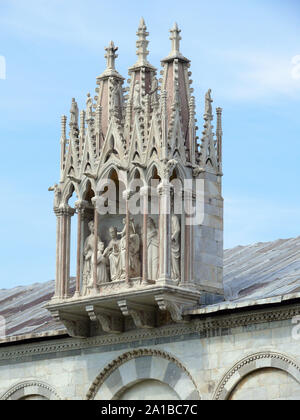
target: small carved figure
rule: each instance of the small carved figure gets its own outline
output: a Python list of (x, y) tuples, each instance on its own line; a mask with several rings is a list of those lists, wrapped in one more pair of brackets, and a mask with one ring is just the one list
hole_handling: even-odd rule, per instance
[(159, 247), (158, 232), (155, 223), (153, 219), (149, 217), (147, 224), (147, 252), (148, 274), (148, 280), (156, 280), (158, 276)]
[(72, 126), (75, 128), (79, 127), (78, 126), (78, 120), (79, 112), (77, 103), (73, 97), (72, 100), (72, 101), (70, 113), (70, 126)]
[(152, 106), (156, 104), (158, 101), (158, 82), (155, 76), (153, 76), (151, 86), (151, 90), (149, 94), (151, 98), (151, 104)]
[(172, 233), (171, 240), (171, 275), (172, 279), (179, 282), (180, 280), (180, 259), (181, 255), (180, 236), (181, 230), (179, 220), (177, 216), (176, 215), (172, 215), (171, 224), (171, 235)]
[(207, 115), (211, 116), (212, 114), (212, 105), (213, 101), (211, 97), (211, 89), (209, 89), (205, 96), (205, 115)]
[[(134, 223), (132, 219), (130, 219), (129, 228), (129, 247), (128, 251), (129, 263), (129, 278), (139, 277), (141, 272), (141, 268), (139, 252), (140, 248), (140, 238), (135, 229)], [(121, 256), (121, 274), (122, 278), (126, 278), (126, 259), (127, 255), (126, 248), (126, 219), (123, 219), (124, 228), (121, 234), (123, 235), (120, 242)]]
[(120, 105), (120, 86), (118, 81), (114, 81), (112, 92), (112, 99), (111, 103), (112, 105), (112, 109), (118, 108)]
[(104, 243), (99, 241), (98, 245), (97, 264), (97, 285), (99, 286), (104, 283), (108, 283), (109, 282), (109, 278), (107, 270), (107, 263), (108, 263), (107, 259), (104, 254)]
[(133, 97), (133, 105), (134, 109), (139, 109), (141, 105), (140, 100), (140, 85), (138, 81), (135, 84), (134, 88)]
[(104, 250), (103, 256), (109, 258), (110, 266), (110, 271), (111, 281), (119, 280), (120, 276), (120, 242), (117, 237), (117, 231), (116, 227), (110, 227), (109, 231), (111, 238), (111, 240), (108, 246), (105, 251)]
[(93, 100), (90, 94), (90, 93), (87, 94), (86, 107), (86, 119), (87, 121), (91, 119), (92, 119), (93, 115)]
[(59, 208), (60, 203), (61, 199), (61, 191), (60, 187), (56, 184), (55, 184), (51, 187), (49, 187), (48, 191), (53, 191), (54, 193), (54, 209)]
[(85, 241), (83, 253), (83, 282), (82, 295), (87, 295), (93, 280), (93, 265), (92, 261), (93, 257), (94, 249), (95, 238), (94, 233), (94, 223), (95, 222), (91, 221), (88, 223), (88, 227), (90, 231), (90, 234)]

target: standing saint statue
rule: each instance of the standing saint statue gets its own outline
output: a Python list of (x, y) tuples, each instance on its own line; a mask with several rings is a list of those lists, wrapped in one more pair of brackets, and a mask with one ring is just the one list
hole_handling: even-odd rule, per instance
[(153, 76), (151, 86), (151, 90), (149, 94), (151, 98), (151, 105), (154, 106), (158, 101), (158, 93), (157, 95), (158, 89), (158, 82), (155, 76)]
[(83, 256), (83, 279), (82, 294), (83, 296), (87, 295), (92, 281), (93, 279), (93, 267), (92, 262), (94, 250), (95, 237), (94, 230), (94, 223), (95, 222), (91, 221), (88, 223), (88, 227), (90, 231), (90, 235), (86, 238), (84, 245)]
[(71, 124), (74, 128), (78, 128), (78, 120), (79, 112), (77, 103), (75, 100), (75, 98), (72, 98), (72, 101), (70, 113), (70, 126)]
[(112, 105), (112, 109), (116, 109), (116, 108), (120, 107), (120, 86), (118, 81), (114, 81), (112, 92), (112, 99), (111, 103)]
[(86, 106), (86, 120), (89, 121), (93, 116), (93, 101), (91, 96), (89, 92), (87, 95)]
[(213, 101), (211, 97), (211, 89), (209, 89), (205, 96), (205, 115), (213, 116), (212, 115), (212, 105)]
[[(130, 219), (129, 226), (129, 247), (128, 251), (129, 261), (129, 278), (135, 278), (140, 276), (141, 272), (141, 267), (139, 251), (140, 251), (140, 238), (135, 229), (134, 223), (132, 219)], [(123, 219), (124, 228), (122, 232), (118, 233), (122, 236), (120, 243), (121, 255), (120, 254), (121, 260), (121, 273), (122, 279), (126, 278), (126, 259), (127, 255), (126, 246), (126, 219)]]
[[(107, 265), (108, 261), (104, 254), (104, 243), (99, 241), (98, 245), (97, 262), (97, 285), (101, 287), (101, 284), (107, 283), (109, 282), (109, 278), (107, 270)], [(93, 264), (93, 260), (92, 258), (92, 262)]]
[(133, 97), (133, 105), (134, 109), (139, 109), (141, 105), (140, 98), (140, 85), (138, 81), (135, 84), (134, 88)]
[(147, 223), (147, 252), (148, 274), (148, 280), (157, 280), (158, 274), (159, 251), (158, 231), (156, 227), (155, 223), (153, 219), (149, 217)]
[(171, 235), (172, 233), (171, 240), (171, 278), (176, 281), (180, 282), (180, 260), (181, 256), (180, 235), (181, 232), (180, 223), (177, 215), (172, 215), (171, 224)]
[(109, 259), (110, 267), (110, 271), (111, 281), (115, 281), (120, 279), (120, 242), (117, 237), (117, 228), (115, 227), (110, 227), (109, 232), (111, 239), (110, 243), (106, 249), (103, 254), (104, 257), (108, 257)]

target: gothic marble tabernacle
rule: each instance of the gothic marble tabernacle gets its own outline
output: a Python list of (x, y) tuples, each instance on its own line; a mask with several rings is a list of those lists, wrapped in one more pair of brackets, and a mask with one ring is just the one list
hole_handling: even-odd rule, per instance
[[(106, 49), (106, 67), (97, 78), (95, 94), (87, 93), (85, 110), (80, 110), (75, 98), (71, 99), (70, 117), (62, 116), (60, 144), (60, 180), (48, 189), (54, 193), (54, 211), (57, 219), (56, 240), (57, 244), (55, 290), (52, 283), (0, 292), (0, 400), (52, 399), (120, 400), (137, 399), (189, 400), (210, 399), (300, 399), (300, 349), (299, 238), (270, 244), (258, 244), (226, 251), (223, 277), (222, 122), (222, 108), (216, 108), (216, 125), (214, 129), (214, 103), (211, 88), (205, 93), (202, 136), (198, 132), (191, 76), (191, 63), (180, 51), (181, 32), (176, 23), (171, 30), (171, 51), (161, 62), (160, 73), (148, 60), (148, 34), (145, 21), (141, 19), (137, 33), (137, 61), (129, 69), (128, 84), (116, 68), (117, 48), (112, 40)], [(76, 277), (71, 276), (71, 236), (76, 238)]]

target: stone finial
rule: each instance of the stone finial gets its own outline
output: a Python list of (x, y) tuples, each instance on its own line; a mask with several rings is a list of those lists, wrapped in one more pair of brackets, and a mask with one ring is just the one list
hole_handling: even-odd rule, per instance
[(62, 115), (61, 118), (61, 139), (65, 140), (66, 138), (66, 127), (67, 117), (64, 115)]
[(147, 32), (147, 26), (146, 26), (144, 18), (141, 18), (138, 29), (137, 33), (138, 39), (136, 43), (137, 51), (137, 55), (138, 59), (136, 63), (130, 70), (133, 69), (143, 67), (147, 67), (153, 69), (155, 68), (149, 63), (147, 59), (149, 52), (147, 49), (149, 42), (147, 39), (148, 35), (149, 37), (149, 32)]
[(177, 23), (175, 23), (173, 27), (170, 31), (171, 37), (170, 35), (170, 39), (172, 42), (171, 47), (171, 51), (167, 58), (161, 61), (164, 62), (169, 61), (175, 59), (179, 59), (186, 62), (190, 61), (182, 55), (180, 51), (180, 42), (182, 39), (180, 35), (181, 31), (179, 28)]
[(217, 140), (217, 145), (218, 159), (220, 173), (222, 170), (222, 148), (223, 138), (222, 119), (222, 113), (223, 109), (219, 107), (216, 109), (217, 117), (217, 128), (216, 132)]
[(136, 42), (138, 60), (136, 64), (138, 64), (142, 66), (148, 65), (149, 64), (147, 58), (149, 52), (147, 49), (149, 42), (147, 39), (148, 35), (149, 37), (149, 32), (147, 32), (147, 28), (145, 23), (144, 18), (141, 18), (137, 33), (138, 39), (137, 44)]
[(99, 76), (97, 78), (97, 83), (99, 84), (101, 79), (104, 79), (108, 77), (115, 77), (119, 79), (124, 79), (117, 71), (115, 68), (115, 64), (116, 58), (119, 56), (115, 53), (118, 51), (118, 47), (116, 47), (113, 41), (110, 41), (109, 45), (105, 48), (106, 54), (105, 53), (106, 64), (106, 68), (104, 72)]
[(217, 131), (221, 133), (222, 133), (222, 115), (223, 109), (219, 107), (217, 109), (216, 107), (217, 119)]
[(106, 52), (105, 57), (107, 61), (106, 69), (109, 70), (115, 70), (115, 61), (118, 56), (116, 53), (117, 50), (118, 52), (118, 47), (115, 47), (115, 46), (113, 41), (110, 41), (109, 46), (105, 48)]
[(180, 50), (180, 43), (181, 39), (182, 39), (180, 35), (181, 31), (178, 27), (177, 23), (175, 23), (173, 27), (170, 31), (171, 35), (170, 39), (172, 42), (172, 47), (170, 55), (181, 55)]

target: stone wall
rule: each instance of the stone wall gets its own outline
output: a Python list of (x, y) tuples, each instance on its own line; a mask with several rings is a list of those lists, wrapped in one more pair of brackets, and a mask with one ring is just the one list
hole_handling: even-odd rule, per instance
[[(192, 323), (185, 326), (177, 327), (178, 331), (171, 336), (158, 330), (136, 332), (135, 339), (123, 334), (119, 336), (106, 336), (105, 343), (101, 337), (84, 340), (64, 338), (37, 343), (15, 345), (0, 348), (0, 394), (2, 398), (21, 399), (40, 396), (46, 398), (79, 399), (118, 399), (139, 397), (144, 389), (145, 398), (158, 398), (162, 391), (166, 398), (191, 399), (251, 399), (260, 397), (264, 399), (300, 398), (300, 343), (292, 337), (292, 321), (287, 320), (248, 325), (234, 328), (210, 330), (203, 332), (192, 332)], [(149, 385), (155, 381), (152, 391), (149, 395)]]

